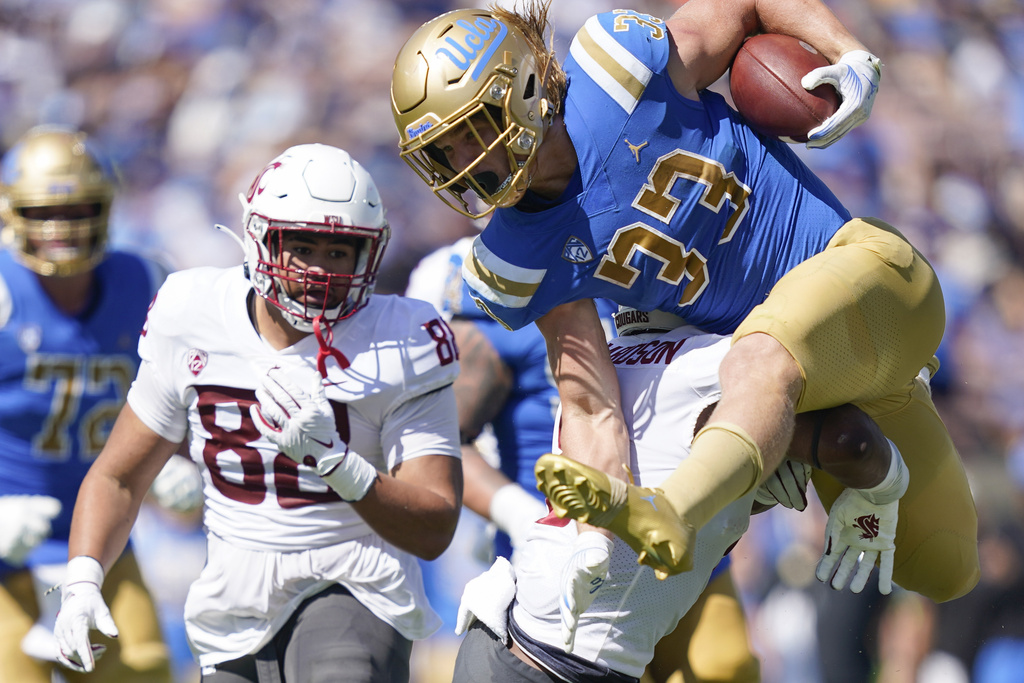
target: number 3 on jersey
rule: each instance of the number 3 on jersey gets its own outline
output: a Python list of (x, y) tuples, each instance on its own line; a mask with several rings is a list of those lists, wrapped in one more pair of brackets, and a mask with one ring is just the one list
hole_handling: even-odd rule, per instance
[[(679, 148), (658, 159), (633, 202), (633, 207), (668, 226), (680, 205), (680, 200), (670, 194), (677, 180), (688, 180), (705, 186), (698, 201), (701, 206), (719, 214), (727, 203), (734, 210), (726, 221), (718, 245), (730, 241), (748, 209), (749, 189), (719, 163)], [(704, 255), (645, 223), (637, 222), (619, 229), (612, 238), (607, 251), (594, 276), (630, 289), (641, 271), (630, 264), (637, 251), (662, 262), (657, 278), (677, 286), (685, 276), (690, 279), (677, 305), (682, 307), (693, 303), (705, 289), (708, 281), (707, 260)]]

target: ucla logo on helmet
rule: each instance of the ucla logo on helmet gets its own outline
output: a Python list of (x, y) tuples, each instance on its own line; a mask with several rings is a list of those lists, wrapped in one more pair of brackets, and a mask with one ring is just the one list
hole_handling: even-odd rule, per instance
[(463, 18), (454, 23), (467, 32), (459, 41), (451, 36), (445, 38), (445, 43), (449, 46), (437, 49), (435, 55), (447, 57), (458, 69), (465, 71), (476, 61), (476, 67), (471, 75), (472, 80), (477, 81), (483, 68), (503, 41), (508, 32), (507, 27), (499, 20), (488, 17), (478, 17), (471, 23)]
[(593, 255), (588, 246), (579, 238), (572, 236), (566, 243), (563, 249), (562, 258), (573, 263), (585, 263), (593, 260)]
[(440, 119), (433, 113), (427, 113), (425, 116), (405, 128), (405, 132), (407, 139), (412, 140), (420, 136), (440, 123)]

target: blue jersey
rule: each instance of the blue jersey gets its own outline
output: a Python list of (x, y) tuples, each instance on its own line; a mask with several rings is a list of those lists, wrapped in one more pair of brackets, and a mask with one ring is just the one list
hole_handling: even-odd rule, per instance
[(442, 312), (454, 318), (471, 319), (490, 342), (505, 365), (510, 368), (514, 379), (510, 394), (501, 410), (491, 423), (498, 445), (501, 472), (543, 501), (543, 496), (536, 488), (536, 480), (533, 469), (535, 461), (542, 455), (551, 452), (554, 422), (559, 400), (547, 360), (545, 341), (534, 324), (512, 333), (484, 314), (473, 302), (461, 276), (464, 250), (452, 249), (450, 256), (450, 266)]
[(591, 17), (573, 40), (565, 66), (569, 81), (563, 119), (579, 159), (575, 178), (559, 202), (546, 206), (529, 193), (515, 207), (496, 210), (465, 263), (464, 274), (479, 305), (512, 330), (524, 327), (559, 304), (586, 298), (605, 298), (642, 310), (664, 309), (707, 331), (730, 334), (787, 271), (821, 250), (851, 216), (832, 193), (782, 141), (757, 135), (717, 92), (701, 91), (697, 102), (680, 96), (666, 72), (671, 48), (663, 20), (629, 11), (615, 11)]
[(104, 444), (139, 366), (137, 347), (149, 304), (155, 292), (154, 270), (137, 256), (112, 251), (94, 270), (95, 298), (81, 315), (70, 317), (56, 308), (34, 273), (16, 262), (9, 251), (0, 251), (0, 495), (33, 494), (53, 496), (62, 502), (62, 512), (52, 521), (52, 536), (29, 556), (29, 565), (66, 561), (71, 517), (80, 483)]

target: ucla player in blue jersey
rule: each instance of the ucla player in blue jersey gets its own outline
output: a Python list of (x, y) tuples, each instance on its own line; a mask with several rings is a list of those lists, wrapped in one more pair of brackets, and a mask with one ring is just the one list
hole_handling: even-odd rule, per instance
[[(59, 594), (43, 595), (43, 587), (63, 581), (71, 517), (80, 483), (104, 443), (140, 362), (136, 348), (148, 307), (162, 273), (136, 255), (107, 250), (108, 218), (114, 191), (113, 177), (83, 133), (41, 126), (26, 133), (4, 156), (0, 170), (0, 206), (6, 249), (0, 252), (0, 567), (0, 682), (50, 683), (57, 649), (50, 630), (59, 602)], [(120, 639), (103, 641), (110, 650), (97, 669), (101, 680), (118, 683), (170, 681), (170, 668), (155, 609), (130, 550), (116, 563), (104, 593), (122, 624)]]
[[(533, 324), (512, 333), (477, 308), (461, 275), (463, 262), (470, 250), (472, 239), (467, 237), (431, 253), (412, 272), (406, 294), (431, 302), (448, 318), (460, 350), (460, 373), (454, 384), (463, 444), (464, 505), (496, 525), (495, 554), (515, 562), (515, 551), (524, 547), (532, 527), (549, 512), (535, 484), (534, 466), (539, 457), (550, 452), (559, 399), (547, 359), (543, 337)], [(730, 562), (727, 556), (713, 574), (708, 586), (674, 631), (660, 640), (644, 679), (648, 683), (661, 683), (681, 672), (684, 680), (741, 683), (759, 681), (759, 662), (751, 650), (743, 608), (728, 570)], [(491, 424), (497, 447), (497, 468), (487, 462), (474, 445), (487, 424)], [(602, 320), (612, 327), (615, 308), (607, 299), (596, 302)], [(627, 317), (617, 320), (648, 321), (646, 316)]]
[[(836, 114), (808, 136), (811, 148), (830, 145), (869, 115), (880, 77), (880, 62), (817, 0), (688, 0), (667, 20), (624, 9), (594, 16), (580, 29), (562, 66), (547, 47), (547, 3), (532, 0), (518, 13), (502, 9), (456, 10), (423, 24), (396, 57), (391, 93), (402, 155), (443, 201), (468, 216), (494, 212), (463, 270), (478, 305), (513, 330), (535, 321), (545, 337), (564, 411), (563, 454), (538, 461), (538, 480), (560, 513), (612, 529), (662, 577), (688, 570), (694, 532), (732, 501), (755, 488), (782, 460), (797, 414), (852, 402), (872, 416), (903, 453), (910, 472), (910, 488), (901, 502), (894, 580), (939, 602), (966, 594), (979, 580), (976, 511), (958, 453), (932, 403), (926, 379), (938, 369), (933, 356), (945, 327), (942, 293), (930, 264), (896, 229), (874, 218), (854, 218), (783, 142), (756, 134), (710, 85), (722, 77), (745, 37), (761, 32), (788, 33), (816, 47), (832, 64), (804, 76), (803, 87), (832, 83), (843, 100)], [(692, 456), (656, 490), (626, 484), (623, 466), (628, 444), (616, 381), (593, 302), (599, 296), (642, 310), (664, 310), (710, 332), (733, 333), (732, 348), (721, 366), (722, 400), (693, 443)], [(828, 510), (844, 491), (836, 480), (815, 474), (816, 490)]]

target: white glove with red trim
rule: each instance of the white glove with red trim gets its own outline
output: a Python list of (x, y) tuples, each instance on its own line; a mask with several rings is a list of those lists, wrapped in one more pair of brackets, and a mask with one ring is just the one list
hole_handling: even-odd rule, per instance
[(268, 372), (262, 384), (255, 392), (258, 403), (251, 405), (250, 414), (258, 431), (279, 448), (282, 453), (299, 464), (314, 468), (322, 479), (345, 500), (351, 502), (362, 500), (376, 479), (377, 470), (357, 453), (351, 452), (338, 433), (333, 409), (326, 396), (321, 378), (318, 374), (309, 383), (310, 391), (305, 391), (289, 379), (285, 371), (278, 367), (273, 367)]
[(68, 562), (65, 580), (62, 586), (62, 602), (53, 631), (58, 645), (57, 659), (63, 666), (80, 673), (92, 672), (95, 667), (95, 662), (106, 650), (106, 646), (90, 643), (89, 632), (94, 628), (110, 638), (118, 637), (118, 630), (100, 591), (104, 576), (103, 568), (96, 559), (86, 556), (77, 556)]
[(856, 594), (863, 590), (875, 564), (879, 564), (879, 590), (883, 595), (891, 592), (899, 501), (909, 485), (909, 473), (898, 450), (890, 440), (891, 458), (888, 473), (881, 483), (868, 489), (847, 489), (833, 502), (826, 527), (826, 547), (816, 569), (816, 579), (829, 583), (833, 589), (842, 590), (853, 573), (850, 589)]

